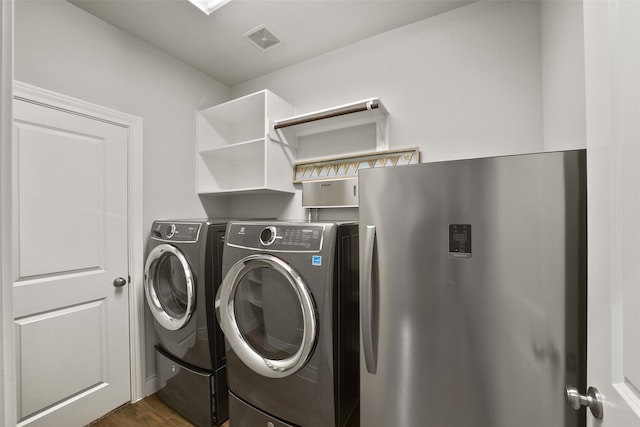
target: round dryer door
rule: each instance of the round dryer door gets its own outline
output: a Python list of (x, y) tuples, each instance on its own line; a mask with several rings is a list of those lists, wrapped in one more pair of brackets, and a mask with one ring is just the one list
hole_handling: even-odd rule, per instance
[(174, 246), (167, 244), (163, 244), (155, 247), (149, 254), (146, 261), (144, 275), (144, 284), (146, 299), (153, 315), (160, 325), (169, 330), (178, 330), (187, 324), (195, 307), (195, 286), (193, 273), (184, 255)]
[(220, 325), (231, 348), (241, 361), (256, 373), (269, 378), (281, 378), (292, 374), (304, 367), (314, 348), (317, 336), (317, 324), (315, 304), (300, 275), (285, 262), (278, 258), (267, 254), (255, 254), (244, 258), (233, 265), (228, 272), (218, 292), (216, 300), (216, 311)]

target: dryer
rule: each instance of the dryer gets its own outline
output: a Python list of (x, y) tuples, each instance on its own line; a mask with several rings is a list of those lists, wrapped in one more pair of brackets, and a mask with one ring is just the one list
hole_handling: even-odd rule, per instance
[(154, 317), (154, 327), (160, 342), (155, 348), (158, 378), (158, 397), (197, 426), (206, 427), (222, 424), (228, 417), (228, 398), (226, 378), (226, 358), (224, 346), (224, 338), (215, 318), (213, 303), (217, 289), (221, 281), (221, 261), (227, 222), (203, 219), (191, 220), (158, 220), (153, 223), (149, 241), (144, 273), (144, 285), (147, 305)]
[(358, 300), (358, 224), (283, 222), (229, 222), (223, 258), (224, 279), (216, 298), (216, 312), (227, 343), (227, 371), (230, 396), (230, 423), (235, 427), (273, 426), (343, 427), (358, 416), (359, 385)]

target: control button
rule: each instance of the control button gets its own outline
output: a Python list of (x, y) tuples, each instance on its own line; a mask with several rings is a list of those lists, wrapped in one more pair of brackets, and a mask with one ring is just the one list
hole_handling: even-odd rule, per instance
[(276, 227), (272, 226), (270, 226), (263, 229), (260, 235), (260, 241), (264, 246), (268, 246), (270, 245), (275, 241), (276, 237)]
[(175, 224), (171, 224), (168, 228), (165, 233), (165, 238), (166, 238), (170, 239), (171, 238), (175, 235), (177, 231), (176, 226)]

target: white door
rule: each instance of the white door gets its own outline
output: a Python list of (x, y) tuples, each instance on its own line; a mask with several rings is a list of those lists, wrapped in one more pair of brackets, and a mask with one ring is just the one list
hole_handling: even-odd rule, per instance
[(130, 400), (128, 271), (127, 224), (128, 201), (127, 129), (104, 121), (39, 104), (16, 99), (14, 103), (14, 267), (14, 316), (16, 341), (17, 407), (19, 425), (40, 426), (82, 426)]
[(588, 284), (588, 371), (587, 384), (600, 390), (603, 402), (603, 419), (597, 419), (589, 412), (587, 418), (589, 426), (617, 427), (640, 427), (640, 252), (637, 247), (640, 237), (640, 2), (635, 0), (584, 1), (587, 118), (589, 255)]

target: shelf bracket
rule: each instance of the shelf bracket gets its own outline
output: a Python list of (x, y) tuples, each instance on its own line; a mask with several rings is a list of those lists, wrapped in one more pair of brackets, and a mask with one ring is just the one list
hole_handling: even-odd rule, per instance
[(376, 151), (385, 151), (389, 150), (389, 141), (388, 122), (388, 118), (386, 114), (377, 114), (376, 117)]

